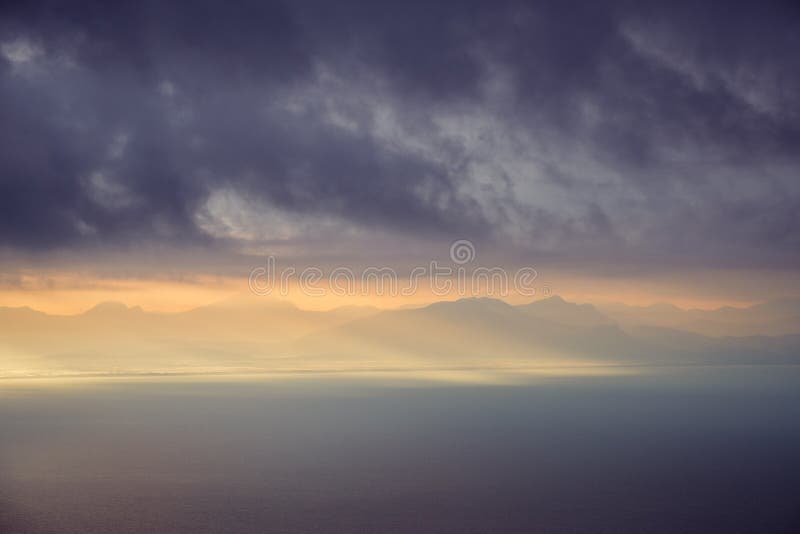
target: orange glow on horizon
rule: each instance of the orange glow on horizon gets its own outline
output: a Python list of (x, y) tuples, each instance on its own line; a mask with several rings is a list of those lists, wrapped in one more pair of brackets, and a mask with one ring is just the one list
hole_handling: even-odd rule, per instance
[[(750, 279), (751, 288), (735, 277), (722, 278), (716, 273), (702, 273), (698, 275), (672, 279), (649, 278), (645, 279), (585, 277), (561, 275), (543, 279), (535, 296), (510, 293), (506, 295), (461, 293), (454, 290), (447, 294), (433, 292), (425, 283), (409, 295), (377, 295), (373, 290), (364, 295), (359, 291), (346, 295), (336, 295), (323, 281), (318, 284), (325, 292), (324, 297), (305, 294), (296, 283), (291, 283), (284, 295), (277, 289), (264, 298), (286, 300), (303, 309), (325, 310), (342, 306), (369, 306), (384, 309), (425, 305), (437, 301), (476, 296), (488, 296), (519, 304), (557, 294), (570, 302), (614, 302), (644, 306), (660, 302), (668, 302), (682, 308), (714, 309), (723, 306), (742, 306), (788, 295), (781, 290), (794, 282), (795, 275), (761, 277)], [(120, 279), (94, 278), (77, 274), (38, 276), (30, 275), (15, 286), (0, 287), (0, 306), (18, 307), (25, 306), (51, 314), (74, 314), (83, 312), (101, 302), (114, 301), (156, 312), (180, 312), (238, 295), (249, 295), (248, 280), (240, 277), (189, 277), (177, 280)]]

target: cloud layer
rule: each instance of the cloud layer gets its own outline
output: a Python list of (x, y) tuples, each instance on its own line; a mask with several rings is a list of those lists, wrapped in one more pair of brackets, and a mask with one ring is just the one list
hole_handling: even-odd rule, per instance
[(392, 238), (424, 241), (467, 237), (513, 255), (607, 263), (788, 268), (800, 265), (800, 26), (800, 11), (789, 2), (650, 4), (646, 2), (547, 2), (525, 3), (238, 2), (136, 3), (35, 1), (3, 4), (0, 28), (0, 245), (11, 251), (107, 250), (127, 244), (247, 248), (287, 243), (297, 248), (351, 246), (390, 251)]

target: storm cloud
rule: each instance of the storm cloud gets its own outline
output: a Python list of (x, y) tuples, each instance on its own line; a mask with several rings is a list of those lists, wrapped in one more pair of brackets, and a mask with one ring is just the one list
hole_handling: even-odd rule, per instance
[(685, 3), (613, 2), (184, 2), (28, 2), (4, 2), (0, 18), (0, 245), (11, 251), (109, 249), (131, 243), (210, 247), (279, 243), (302, 244), (323, 237), (375, 246), (368, 236), (377, 232), (404, 240), (466, 237), (517, 254), (592, 261), (790, 268), (800, 265), (800, 10), (790, 2)]

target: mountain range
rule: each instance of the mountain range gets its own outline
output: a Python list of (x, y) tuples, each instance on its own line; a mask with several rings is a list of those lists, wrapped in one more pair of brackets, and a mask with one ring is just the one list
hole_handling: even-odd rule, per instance
[(483, 367), (506, 368), (529, 366), (729, 364), (800, 364), (800, 300), (773, 301), (742, 308), (722, 308), (715, 310), (684, 310), (666, 303), (641, 308), (618, 304), (576, 304), (556, 296), (516, 306), (497, 299), (475, 298), (439, 302), (412, 309), (381, 310), (369, 307), (346, 307), (325, 311), (302, 310), (287, 302), (252, 296), (238, 296), (213, 304), (174, 314), (153, 313), (119, 303), (102, 303), (84, 313), (70, 316), (50, 315), (27, 308), (0, 308), (0, 377), (81, 374), (213, 373), (355, 369), (397, 369)]

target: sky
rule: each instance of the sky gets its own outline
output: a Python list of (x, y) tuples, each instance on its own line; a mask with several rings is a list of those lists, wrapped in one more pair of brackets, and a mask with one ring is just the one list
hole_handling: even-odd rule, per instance
[(477, 250), (476, 265), (537, 268), (548, 290), (574, 297), (630, 301), (665, 299), (692, 304), (757, 301), (800, 294), (800, 51), (800, 6), (794, 2), (582, 2), (560, 1), (520, 2), (258, 2), (62, 1), (5, 1), (0, 8), (0, 305), (31, 305), (65, 312), (110, 297), (159, 309), (198, 304), (245, 287), (248, 273), (273, 254), (283, 266), (392, 266), (402, 272), (435, 259), (446, 260), (451, 242), (467, 238)]

